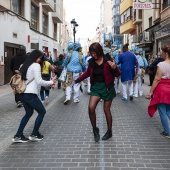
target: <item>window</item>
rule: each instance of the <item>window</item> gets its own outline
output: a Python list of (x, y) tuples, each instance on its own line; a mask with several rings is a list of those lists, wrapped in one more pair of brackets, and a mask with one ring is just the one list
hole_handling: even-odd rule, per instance
[(138, 10), (138, 18), (141, 19), (142, 19), (142, 10), (140, 10), (142, 9)]
[(121, 16), (121, 24), (130, 20), (134, 17), (131, 16), (133, 15), (132, 12), (132, 7), (128, 8)]
[(162, 8), (164, 9), (170, 5), (170, 0), (163, 0)]
[(149, 20), (149, 27), (153, 26), (152, 25), (152, 17), (150, 17)]
[(54, 10), (56, 13), (56, 0), (54, 0)]
[(38, 8), (33, 5), (31, 5), (31, 28), (33, 28), (37, 30), (37, 26), (38, 14)]
[(46, 34), (47, 34), (47, 28), (48, 20), (48, 16), (44, 14), (43, 15), (43, 33)]
[(20, 15), (21, 15), (21, 0), (12, 0), (12, 4), (11, 5), (12, 9), (11, 10), (16, 13)]
[(53, 38), (56, 39), (57, 39), (57, 24), (54, 23), (54, 24), (53, 28), (54, 26), (53, 30), (54, 28)]

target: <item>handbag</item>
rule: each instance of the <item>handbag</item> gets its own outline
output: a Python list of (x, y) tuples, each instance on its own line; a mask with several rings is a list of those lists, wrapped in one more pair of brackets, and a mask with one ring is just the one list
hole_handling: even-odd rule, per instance
[(62, 82), (65, 82), (66, 81), (67, 73), (67, 68), (65, 66), (62, 71), (58, 80)]

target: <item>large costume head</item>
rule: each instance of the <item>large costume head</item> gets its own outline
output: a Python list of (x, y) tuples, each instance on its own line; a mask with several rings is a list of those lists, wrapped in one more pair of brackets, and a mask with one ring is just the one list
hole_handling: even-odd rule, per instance
[(68, 42), (67, 44), (66, 51), (66, 55), (68, 55), (72, 50), (73, 52), (74, 43), (72, 42)]
[(80, 52), (82, 48), (81, 49), (81, 44), (79, 42), (77, 43), (78, 42), (74, 43), (73, 51), (77, 51)]
[(113, 36), (112, 38), (111, 34), (104, 34), (104, 47), (103, 45), (104, 54), (105, 54), (109, 53), (112, 57), (113, 56), (113, 52), (117, 49), (117, 45), (114, 45), (113, 42)]

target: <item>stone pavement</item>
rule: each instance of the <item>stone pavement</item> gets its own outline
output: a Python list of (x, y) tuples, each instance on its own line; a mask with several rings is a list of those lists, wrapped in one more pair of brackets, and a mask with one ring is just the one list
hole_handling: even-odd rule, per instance
[[(63, 105), (64, 98), (64, 93), (60, 90), (57, 89), (51, 90), (50, 99), (50, 103), (46, 106), (47, 112), (40, 130), (45, 137), (41, 142), (30, 142), (22, 144), (12, 144), (11, 140), (17, 129), (21, 118), (25, 112), (23, 108), (17, 109), (14, 101), (14, 97), (8, 84), (0, 87), (0, 122), (1, 126), (0, 131), (0, 170), (166, 170), (170, 169), (170, 140), (167, 139), (161, 136), (162, 128), (158, 113), (152, 118), (149, 117), (147, 113), (147, 107), (149, 102), (144, 96), (136, 98), (132, 102), (128, 101), (127, 102), (121, 101), (121, 95), (117, 95), (112, 104), (113, 128), (113, 137), (107, 141), (94, 142), (91, 125), (88, 116), (88, 108), (87, 108), (89, 97), (86, 93), (86, 87), (80, 98), (81, 102), (77, 104), (71, 102), (68, 106)], [(97, 119), (97, 123), (100, 130), (101, 137), (105, 134), (107, 127), (105, 117), (103, 111), (103, 102), (100, 102), (97, 107), (96, 111)], [(37, 113), (35, 113), (26, 127), (25, 134), (27, 137), (31, 132), (34, 123), (35, 117)], [(144, 94), (146, 95), (149, 90), (147, 76), (144, 85)]]

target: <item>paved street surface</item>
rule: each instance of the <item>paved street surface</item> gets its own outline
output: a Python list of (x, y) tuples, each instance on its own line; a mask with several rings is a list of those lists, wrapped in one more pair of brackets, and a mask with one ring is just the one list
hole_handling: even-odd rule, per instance
[[(86, 87), (84, 88), (84, 92), (80, 98), (81, 102), (77, 104), (72, 102), (66, 106), (63, 103), (65, 97), (63, 91), (57, 89), (51, 90), (50, 99), (50, 103), (46, 106), (47, 112), (42, 125), (40, 131), (45, 137), (41, 142), (30, 142), (21, 144), (12, 144), (11, 139), (15, 134), (22, 116), (24, 113), (24, 108), (17, 108), (9, 85), (0, 86), (0, 170), (166, 170), (170, 169), (170, 139), (167, 139), (161, 136), (162, 128), (158, 114), (157, 112), (153, 118), (150, 118), (147, 112), (147, 108), (149, 101), (145, 99), (145, 96), (134, 98), (133, 102), (127, 101), (128, 102), (121, 101), (121, 95), (119, 94), (114, 100), (112, 105), (113, 127), (113, 137), (107, 141), (94, 142), (92, 130), (88, 115), (88, 108), (87, 108), (89, 97), (86, 92)], [(107, 129), (105, 117), (103, 111), (103, 102), (100, 102), (97, 107), (96, 111), (97, 117), (97, 123), (100, 130), (101, 137), (104, 135)], [(31, 133), (35, 118), (37, 114), (36, 112), (26, 127), (25, 134), (27, 136)], [(144, 95), (146, 95), (149, 90), (147, 76), (146, 77), (144, 88)]]

